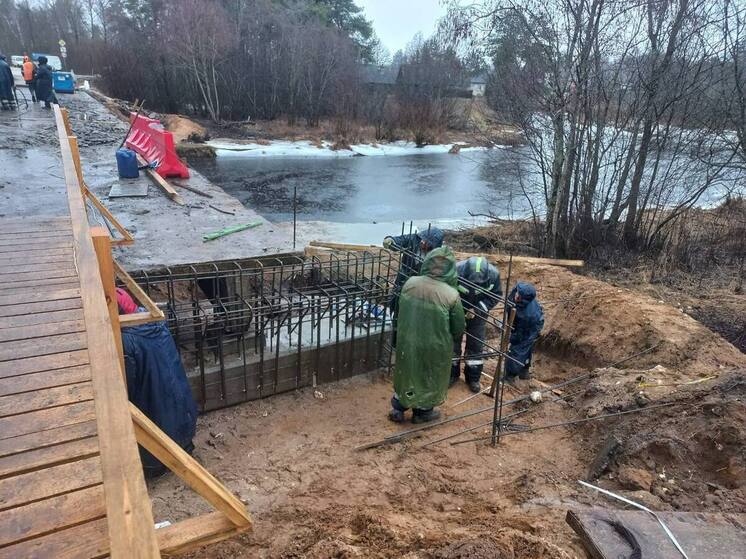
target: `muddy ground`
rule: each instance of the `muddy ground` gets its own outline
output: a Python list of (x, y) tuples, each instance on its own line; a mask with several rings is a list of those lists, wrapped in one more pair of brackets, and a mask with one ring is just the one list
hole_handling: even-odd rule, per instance
[[(574, 426), (507, 435), (495, 450), (479, 441), (452, 446), (453, 441), (487, 435), (486, 427), (425, 447), (425, 443), (489, 421), (489, 412), (439, 427), (402, 443), (358, 452), (355, 447), (405, 429), (386, 420), (392, 384), (381, 372), (321, 387), (322, 400), (308, 389), (207, 414), (199, 420), (196, 456), (247, 503), (257, 524), (253, 532), (194, 553), (193, 558), (233, 557), (324, 558), (334, 557), (483, 558), (547, 558), (586, 557), (578, 540), (563, 520), (568, 509), (595, 507), (616, 508), (616, 504), (580, 488), (577, 479), (589, 479), (658, 510), (746, 512), (745, 480), (746, 356), (678, 309), (645, 296), (551, 266), (515, 265), (514, 276), (536, 282), (548, 321), (534, 365), (535, 381), (508, 390), (510, 399), (539, 386), (568, 380), (596, 367), (595, 375), (558, 393), (546, 393), (541, 404), (522, 402), (509, 409), (524, 412), (513, 419), (516, 426), (533, 427), (630, 410), (651, 410)], [(150, 483), (156, 520), (175, 520), (211, 509), (170, 475)], [(490, 405), (492, 400), (485, 396), (451, 407), (470, 394), (461, 382), (452, 388), (443, 410), (447, 416)], [(647, 349), (644, 354), (614, 368), (610, 364)], [(614, 435), (620, 443), (607, 453), (602, 451)], [(674, 403), (668, 408), (651, 408), (660, 403)]]

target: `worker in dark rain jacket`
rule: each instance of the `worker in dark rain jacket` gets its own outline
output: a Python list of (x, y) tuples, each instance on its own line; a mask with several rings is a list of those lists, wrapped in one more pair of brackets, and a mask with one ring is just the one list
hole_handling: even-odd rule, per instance
[(409, 278), (402, 288), (399, 303), (399, 339), (396, 349), (396, 359), (394, 375), (394, 394), (391, 401), (392, 409), (388, 417), (395, 422), (404, 422), (404, 414), (410, 407), (413, 411), (412, 420), (416, 424), (436, 420), (441, 414), (434, 408), (445, 400), (448, 388), (453, 342), (462, 336), (465, 325), (464, 311), (457, 288), (457, 278), (455, 257), (448, 247), (441, 247), (428, 253), (422, 264), (419, 276)]
[(14, 93), (14, 77), (10, 67), (6, 61), (6, 57), (0, 53), (0, 108), (3, 110), (11, 110), (16, 109)]
[(38, 64), (35, 82), (35, 91), (37, 100), (45, 103), (44, 108), (51, 109), (51, 103), (57, 104), (58, 102), (53, 87), (53, 69), (48, 64), (48, 59), (41, 55), (38, 60)]
[(536, 300), (536, 288), (528, 282), (518, 282), (509, 295), (508, 301), (515, 304), (516, 312), (510, 337), (510, 348), (508, 354), (512, 359), (507, 359), (505, 369), (506, 378), (510, 383), (517, 377), (527, 380), (530, 376), (530, 370), (533, 348), (544, 325), (544, 316), (542, 307)]
[[(480, 381), (484, 363), (483, 357), (486, 328), (486, 320), (491, 309), (495, 306), (502, 296), (499, 270), (482, 256), (474, 256), (457, 264), (457, 271), (459, 279), (458, 289), (460, 293), (466, 319), (464, 376), (467, 384), (472, 392), (476, 393), (481, 390)], [(459, 379), (462, 351), (462, 341), (460, 337), (454, 344), (454, 356), (451, 372), (450, 385), (454, 384)]]
[[(121, 329), (129, 401), (134, 404), (176, 443), (190, 454), (194, 448), (192, 440), (196, 430), (197, 410), (181, 359), (166, 322), (162, 320)], [(145, 475), (150, 478), (164, 473), (167, 469), (155, 457), (140, 447), (141, 459)], [(117, 301), (120, 314), (130, 314), (141, 310), (126, 291), (117, 288)]]
[(393, 287), (389, 305), (392, 315), (392, 346), (396, 347), (397, 333), (397, 321), (399, 294), (404, 283), (411, 277), (419, 274), (422, 261), (431, 250), (441, 247), (444, 239), (443, 231), (435, 227), (429, 227), (426, 231), (386, 237), (383, 242), (384, 248), (402, 253), (399, 269)]

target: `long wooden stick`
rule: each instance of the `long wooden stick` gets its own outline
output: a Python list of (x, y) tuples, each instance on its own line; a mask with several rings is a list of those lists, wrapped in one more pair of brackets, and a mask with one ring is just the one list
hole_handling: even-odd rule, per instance
[(141, 445), (217, 509), (224, 514), (237, 526), (249, 526), (253, 523), (250, 515), (241, 501), (231, 493), (213, 476), (208, 471), (161, 430), (138, 408), (130, 402), (130, 412), (134, 425), (137, 442)]

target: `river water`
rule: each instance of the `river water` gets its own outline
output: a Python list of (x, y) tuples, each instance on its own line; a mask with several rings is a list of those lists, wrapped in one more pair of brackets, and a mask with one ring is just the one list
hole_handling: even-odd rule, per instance
[(477, 214), (492, 212), (503, 217), (522, 217), (530, 214), (530, 207), (515, 177), (516, 168), (521, 164), (511, 154), (515, 147), (487, 150), (470, 150), (457, 155), (448, 153), (413, 155), (345, 157), (221, 157), (193, 162), (196, 169), (242, 202), (274, 222), (292, 221), (293, 191), (297, 189), (297, 220), (355, 224), (409, 221), (460, 224), (470, 224), (474, 221), (469, 212)]

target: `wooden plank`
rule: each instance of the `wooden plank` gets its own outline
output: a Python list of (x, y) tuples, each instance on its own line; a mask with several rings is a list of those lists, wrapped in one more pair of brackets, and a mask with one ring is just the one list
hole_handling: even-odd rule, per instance
[(97, 436), (85, 438), (27, 451), (0, 458), (0, 478), (9, 477), (57, 465), (98, 455), (99, 450)]
[(5, 511), (0, 513), (0, 547), (47, 533), (54, 532), (79, 524), (104, 517), (105, 513), (103, 489), (102, 484), (87, 488)]
[(72, 250), (66, 250), (59, 253), (39, 253), (29, 254), (24, 256), (11, 258), (6, 258), (7, 255), (0, 255), (0, 265), (5, 266), (32, 265), (41, 265), (51, 263), (68, 263), (74, 258), (74, 254)]
[(67, 270), (75, 272), (75, 268), (72, 261), (63, 261), (38, 263), (32, 263), (24, 262), (12, 265), (5, 265), (0, 270), (0, 276), (26, 272), (47, 271), (61, 269)]
[(92, 387), (90, 381), (79, 383), (0, 397), (0, 417), (8, 417), (33, 411), (81, 402), (93, 399)]
[(55, 370), (88, 364), (89, 362), (88, 353), (85, 349), (56, 355), (50, 355), (0, 362), (0, 378), (4, 378), (38, 372)]
[(0, 511), (71, 491), (88, 487), (101, 483), (101, 468), (99, 456), (93, 457), (23, 474), (0, 480)]
[(77, 273), (73, 266), (67, 266), (48, 270), (38, 270), (23, 272), (16, 272), (10, 273), (6, 271), (0, 274), (0, 284), (16, 282), (23, 282), (27, 280), (59, 278), (64, 277), (77, 277)]
[(51, 324), (58, 322), (78, 321), (83, 319), (83, 313), (81, 309), (68, 309), (70, 310), (55, 311), (44, 313), (38, 313), (5, 317), (0, 317), (0, 329), (9, 328), (17, 328), (34, 325)]
[(27, 252), (32, 252), (54, 250), (71, 249), (73, 245), (71, 240), (64, 239), (64, 240), (33, 243), (14, 243), (10, 245), (0, 245), (0, 254), (9, 253), (16, 253), (20, 251)]
[(242, 502), (231, 493), (199, 463), (164, 433), (143, 413), (135, 406), (130, 403), (130, 407), (138, 443), (152, 454), (218, 510), (225, 514), (236, 526), (251, 526), (251, 517)]
[(70, 299), (64, 299), (49, 301), (36, 302), (14, 305), (0, 306), (0, 317), (7, 317), (24, 315), (38, 313), (45, 313), (54, 311), (78, 309), (83, 307), (81, 298), (72, 298)]
[[(679, 559), (681, 555), (654, 517), (643, 511), (594, 509), (585, 511), (568, 511), (566, 521), (576, 532), (593, 559), (613, 559), (630, 556), (633, 547), (614, 528), (613, 523), (619, 523), (633, 535), (641, 549), (643, 559)], [(742, 559), (746, 544), (746, 514), (657, 512), (658, 516), (663, 520), (690, 558)]]
[(39, 292), (40, 288), (47, 289), (73, 289), (79, 286), (78, 277), (72, 276), (63, 278), (33, 279), (22, 282), (0, 283), (0, 293), (7, 295), (18, 293), (25, 291)]
[(0, 440), (0, 457), (5, 457), (20, 453), (52, 446), (66, 442), (78, 440), (97, 435), (95, 420), (90, 420), (65, 426), (51, 428), (43, 431), (39, 431), (16, 437)]
[(0, 378), (0, 397), (28, 392), (89, 381), (91, 377), (89, 366), (81, 366), (29, 374), (19, 376)]
[(95, 418), (95, 404), (91, 401), (84, 401), (78, 403), (36, 411), (4, 418), (0, 418), (0, 439), (16, 437), (57, 427), (84, 422)]
[[(140, 304), (147, 309), (150, 315), (151, 321), (158, 320), (163, 320), (165, 317), (163, 312), (156, 304), (134, 280), (118, 262), (112, 261), (116, 275), (125, 285), (129, 291)], [(133, 321), (128, 321), (130, 325), (134, 325)]]
[(81, 292), (79, 288), (69, 289), (49, 289), (37, 288), (11, 295), (4, 295), (0, 294), (0, 306), (9, 305), (14, 305), (26, 303), (53, 301), (65, 299), (80, 298)]
[(74, 321), (55, 322), (38, 324), (31, 326), (27, 326), (12, 328), (0, 328), (0, 342), (19, 340), (64, 334), (76, 333), (85, 331), (85, 323), (81, 320), (72, 320)]
[(5, 220), (0, 226), (0, 234), (25, 234), (65, 230), (69, 230), (71, 223), (69, 218), (65, 217), (59, 217), (61, 218), (49, 219), (44, 218), (31, 220), (25, 218), (20, 220)]
[(0, 230), (0, 239), (32, 239), (55, 238), (72, 238), (69, 220), (65, 225), (56, 229), (35, 231), (19, 232), (4, 232)]
[(99, 519), (62, 530), (52, 532), (40, 537), (31, 539), (0, 549), (0, 559), (11, 559), (26, 558), (41, 559), (45, 558), (64, 559), (93, 559), (105, 557), (109, 549), (107, 535), (107, 519)]
[(0, 250), (4, 247), (19, 247), (24, 249), (36, 247), (56, 248), (72, 246), (72, 237), (69, 233), (63, 236), (38, 238), (30, 237), (11, 237), (11, 238), (0, 236)]
[(56, 335), (33, 339), (21, 340), (0, 343), (0, 361), (14, 360), (45, 355), (54, 354), (83, 349), (87, 347), (86, 332), (76, 332), (76, 333)]
[(115, 559), (136, 559), (160, 556), (154, 528), (151, 505), (146, 488), (130, 415), (126, 388), (119, 362), (95, 253), (89, 230), (85, 206), (76, 174), (72, 154), (63, 125), (66, 112), (54, 104), (54, 109), (74, 238), (76, 245), (76, 262), (79, 270), (85, 320), (88, 331), (89, 357), (94, 392), (95, 412), (98, 426), (102, 475), (106, 500), (107, 522), (111, 556)]
[[(177, 191), (169, 184), (167, 180), (160, 176), (155, 170), (146, 167), (145, 171), (148, 176), (164, 193), (168, 197), (179, 205), (184, 205), (185, 203), (183, 199)], [(140, 166), (147, 165), (147, 161), (138, 154), (137, 155), (138, 162)]]
[(32, 251), (20, 250), (4, 252), (0, 253), (0, 264), (7, 261), (45, 261), (44, 259), (49, 256), (64, 256), (66, 259), (71, 257), (74, 253), (72, 248), (51, 248), (38, 251)]
[(221, 541), (250, 529), (250, 526), (236, 527), (222, 512), (213, 512), (186, 519), (160, 529), (156, 531), (161, 552), (164, 557), (169, 557), (186, 553), (207, 545)]
[(120, 370), (126, 382), (124, 355), (119, 317), (113, 262), (111, 251), (111, 240), (108, 231), (102, 227), (93, 227), (91, 230), (91, 236), (98, 263), (99, 271), (104, 292), (118, 356), (120, 364)]

